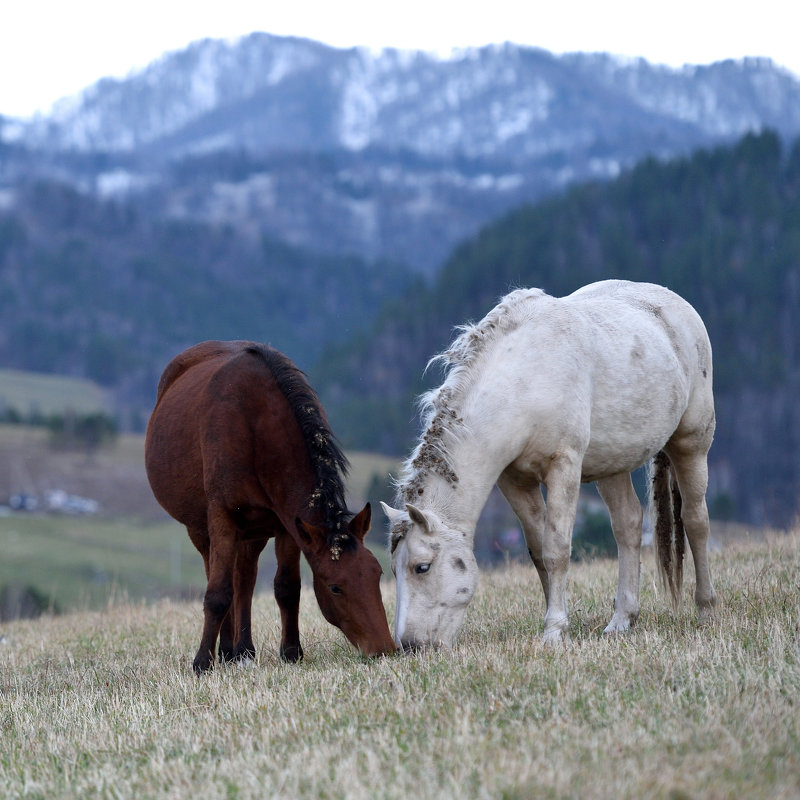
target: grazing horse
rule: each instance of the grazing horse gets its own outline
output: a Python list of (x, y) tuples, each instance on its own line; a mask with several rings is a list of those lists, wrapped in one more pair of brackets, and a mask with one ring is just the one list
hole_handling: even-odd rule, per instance
[(298, 627), (301, 550), (312, 568), (315, 594), (325, 619), (340, 628), (356, 649), (371, 656), (395, 650), (379, 588), (381, 569), (373, 554), (362, 544), (370, 523), (370, 504), (352, 519), (345, 507), (343, 477), (348, 464), (332, 435), (320, 403), (300, 370), (284, 355), (267, 346), (253, 343), (208, 341), (189, 348), (171, 361), (159, 381), (156, 404), (148, 425), (145, 446), (146, 470), (154, 495), (168, 513), (186, 526), (190, 539), (203, 557), (207, 578), (202, 639), (193, 664), (197, 673), (211, 668), (218, 636), (220, 660), (254, 658), (255, 652), (251, 635), (251, 607), (259, 556), (269, 539), (274, 537), (277, 566), (273, 587), (282, 622), (280, 654), (288, 662), (302, 658)]
[[(611, 280), (591, 284), (564, 298), (554, 298), (537, 289), (520, 289), (506, 296), (481, 322), (465, 327), (446, 352), (435, 358), (449, 365), (445, 383), (423, 397), (424, 433), (400, 474), (395, 506), (383, 508), (390, 520), (390, 542), (397, 585), (395, 641), (404, 648), (453, 642), (475, 590), (478, 572), (472, 549), (475, 526), (492, 486), (496, 482), (520, 520), (546, 598), (544, 639), (559, 640), (568, 628), (566, 586), (573, 527), (581, 483), (594, 481), (609, 510), (618, 550), (618, 586), (608, 633), (627, 631), (639, 615), (639, 598), (642, 509), (633, 488), (629, 472), (653, 459), (653, 495), (657, 559), (676, 608), (681, 585), (684, 529), (693, 555), (696, 577), (695, 598), (701, 622), (709, 616), (716, 600), (708, 568), (707, 456), (715, 429), (711, 348), (703, 322), (691, 306), (668, 289), (651, 284)], [(546, 486), (546, 505), (540, 486)]]

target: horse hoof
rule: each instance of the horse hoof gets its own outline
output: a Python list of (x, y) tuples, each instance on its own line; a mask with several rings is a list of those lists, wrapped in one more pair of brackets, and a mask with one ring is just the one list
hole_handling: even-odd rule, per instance
[(604, 635), (614, 635), (627, 633), (633, 626), (638, 614), (634, 615), (622, 614), (615, 614), (603, 632)]
[(609, 624), (603, 631), (603, 636), (607, 637), (611, 637), (623, 634), (627, 632), (630, 628)]
[(714, 622), (715, 616), (713, 607), (706, 608), (702, 608), (698, 610), (698, 626), (703, 627), (710, 625)]
[(233, 655), (232, 660), (238, 663), (251, 662), (255, 660), (256, 654), (254, 646), (250, 645), (240, 648), (235, 648)]
[(193, 671), (198, 675), (205, 673), (211, 670), (213, 664), (212, 659), (207, 655), (203, 656), (197, 655), (193, 662)]
[(280, 650), (280, 656), (282, 660), (288, 663), (296, 663), (302, 660), (303, 656), (303, 652), (302, 648), (299, 644), (297, 645), (285, 646), (281, 645)]

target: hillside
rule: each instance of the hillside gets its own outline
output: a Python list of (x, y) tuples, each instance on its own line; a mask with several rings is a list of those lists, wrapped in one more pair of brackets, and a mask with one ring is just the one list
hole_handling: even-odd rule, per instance
[(771, 126), (787, 135), (800, 129), (800, 80), (763, 58), (676, 69), (594, 52), (559, 56), (538, 48), (507, 43), (463, 50), (445, 59), (420, 51), (338, 49), (310, 40), (257, 33), (232, 41), (207, 39), (165, 56), (125, 79), (105, 79), (57, 106), (51, 115), (21, 122), (17, 137), (40, 149), (108, 153), (150, 152), (163, 156), (228, 150), (260, 153), (287, 151), (361, 150), (376, 146), (428, 156), (499, 157), (517, 161), (566, 152), (602, 155), (601, 145), (637, 144), (649, 151), (657, 141), (664, 149), (684, 146), (695, 136), (740, 136), (752, 127)]
[(111, 411), (111, 401), (107, 392), (90, 380), (7, 369), (0, 369), (0, 416), (12, 410), (27, 419), (38, 415), (47, 416), (54, 414), (69, 412), (81, 414)]
[(244, 236), (225, 225), (153, 218), (127, 203), (98, 200), (59, 183), (33, 183), (18, 188), (13, 209), (0, 213), (0, 363), (6, 367), (87, 377), (114, 389), (118, 405), (140, 414), (151, 406), (158, 377), (165, 364), (183, 348), (203, 339), (252, 339), (273, 344), (306, 369), (318, 358), (325, 344), (341, 341), (359, 331), (373, 319), (380, 301), (410, 285), (409, 273), (401, 267), (366, 263), (357, 257), (334, 257), (295, 248), (261, 235)]
[[(766, 60), (751, 59), (676, 70), (599, 54), (555, 55), (513, 45), (467, 50), (443, 61), (422, 53), (341, 51), (313, 42), (257, 34), (234, 42), (201, 41), (122, 80), (103, 80), (42, 118), (0, 121), (0, 365), (96, 379), (108, 392), (123, 429), (141, 430), (162, 366), (181, 348), (205, 338), (252, 338), (277, 345), (324, 387), (336, 427), (353, 445), (396, 455), (414, 438), (409, 421), (423, 363), (448, 340), (452, 325), (483, 314), (510, 286), (526, 282), (561, 295), (596, 277), (625, 276), (665, 281), (694, 300), (713, 327), (720, 407), (730, 428), (719, 428), (714, 481), (720, 509), (755, 523), (784, 524), (795, 511), (797, 424), (790, 400), (795, 374), (796, 157), (789, 142), (800, 133), (800, 80)], [(774, 134), (749, 134), (746, 145), (731, 146), (738, 136), (768, 127)]]
[(511, 286), (534, 285), (560, 296), (598, 278), (619, 277), (664, 282), (694, 303), (706, 321), (712, 338), (719, 424), (712, 459), (711, 500), (718, 515), (761, 525), (783, 526), (792, 521), (800, 495), (800, 422), (793, 398), (798, 394), (799, 300), (797, 220), (800, 216), (800, 146), (784, 144), (774, 133), (747, 136), (738, 143), (667, 161), (649, 159), (612, 181), (579, 186), (547, 201), (512, 212), (457, 249), (434, 282), (426, 285), (401, 268), (301, 251), (265, 237), (247, 237), (226, 226), (154, 219), (122, 201), (100, 201), (57, 184), (27, 184), (15, 209), (0, 213), (0, 361), (6, 366), (92, 377), (112, 391), (108, 396), (124, 427), (142, 430), (162, 367), (176, 351), (203, 338), (250, 338), (267, 341), (289, 353), (320, 390), (336, 431), (349, 449), (404, 453), (414, 438), (413, 399), (423, 387), (422, 367), (450, 338), (453, 325), (482, 316)]
[(559, 198), (513, 212), (456, 250), (433, 285), (386, 307), (371, 331), (325, 357), (316, 371), (333, 420), (349, 446), (377, 442), (390, 453), (407, 449), (415, 432), (408, 424), (414, 394), (439, 379), (434, 369), (422, 382), (422, 368), (451, 338), (453, 326), (483, 316), (503, 294), (515, 286), (536, 286), (560, 297), (592, 281), (607, 278), (646, 280), (667, 285), (694, 304), (707, 324), (715, 354), (715, 389), (719, 424), (711, 457), (710, 503), (740, 519), (761, 524), (788, 525), (800, 508), (800, 408), (796, 401), (800, 388), (800, 253), (800, 141), (786, 148), (773, 133), (746, 137), (734, 146), (700, 151), (693, 156), (665, 162), (649, 159), (614, 181), (577, 187)]
[[(140, 435), (123, 435), (89, 454), (84, 449), (66, 449), (52, 446), (47, 430), (26, 426), (0, 425), (0, 461), (5, 467), (0, 473), (0, 506), (5, 505), (12, 494), (26, 493), (42, 499), (49, 490), (57, 489), (98, 500), (100, 516), (111, 518), (132, 518), (148, 524), (165, 520), (167, 516), (153, 497), (144, 469), (144, 437)], [(380, 454), (350, 451), (347, 455), (350, 462), (350, 472), (346, 482), (348, 502), (353, 508), (360, 507), (369, 499), (376, 500), (377, 483), (386, 484), (388, 472), (396, 470), (396, 460)]]

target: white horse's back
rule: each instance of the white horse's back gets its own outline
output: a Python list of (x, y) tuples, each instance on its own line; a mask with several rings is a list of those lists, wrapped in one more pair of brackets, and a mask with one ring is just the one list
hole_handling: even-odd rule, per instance
[[(712, 388), (711, 347), (701, 319), (687, 302), (664, 287), (620, 281), (606, 281), (588, 286), (564, 298), (518, 293), (515, 303), (509, 303), (503, 325), (493, 324), (494, 336), (470, 365), (470, 386), (464, 389), (462, 413), (473, 431), (483, 427), (486, 435), (505, 447), (502, 456), (522, 470), (535, 472), (541, 479), (554, 454), (568, 446), (581, 454), (583, 481), (591, 481), (639, 467), (655, 455), (683, 424), (704, 435), (710, 447), (714, 418)], [(481, 324), (465, 330), (464, 337), (475, 339)]]

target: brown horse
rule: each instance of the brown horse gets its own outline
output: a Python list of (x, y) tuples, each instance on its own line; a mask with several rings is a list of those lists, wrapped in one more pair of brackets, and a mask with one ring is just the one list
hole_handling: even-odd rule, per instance
[(274, 537), (277, 565), (273, 588), (282, 619), (280, 655), (292, 663), (302, 657), (298, 626), (301, 550), (311, 566), (315, 594), (325, 619), (340, 628), (355, 647), (368, 656), (395, 651), (379, 589), (381, 569), (373, 554), (362, 544), (372, 516), (369, 504), (351, 520), (345, 505), (343, 480), (348, 464), (332, 435), (322, 407), (303, 374), (284, 354), (257, 343), (208, 341), (189, 348), (170, 362), (159, 381), (156, 405), (147, 428), (145, 451), (147, 474), (155, 497), (168, 513), (186, 526), (189, 536), (203, 557), (207, 578), (202, 639), (193, 664), (197, 673), (211, 668), (218, 637), (220, 661), (255, 657), (251, 633), (251, 607), (259, 556), (269, 539)]

